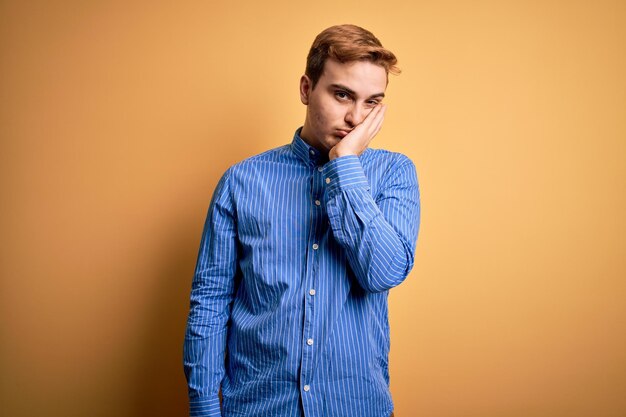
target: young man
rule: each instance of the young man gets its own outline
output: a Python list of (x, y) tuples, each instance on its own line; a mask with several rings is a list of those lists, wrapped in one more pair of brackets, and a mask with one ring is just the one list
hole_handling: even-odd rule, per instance
[(307, 109), (304, 126), (296, 131), (291, 143), (249, 158), (230, 167), (218, 183), (211, 202), (201, 242), (191, 294), (191, 304), (184, 347), (184, 368), (188, 381), (191, 416), (234, 416), (389, 417), (393, 410), (388, 373), (389, 333), (387, 298), (389, 289), (401, 283), (412, 269), (419, 226), (420, 202), (416, 171), (412, 161), (402, 154), (367, 147), (380, 129), (386, 109), (382, 103), (390, 72), (397, 72), (396, 59), (370, 32), (352, 24), (330, 27), (317, 36), (308, 55), (306, 71), (300, 81), (300, 96)]

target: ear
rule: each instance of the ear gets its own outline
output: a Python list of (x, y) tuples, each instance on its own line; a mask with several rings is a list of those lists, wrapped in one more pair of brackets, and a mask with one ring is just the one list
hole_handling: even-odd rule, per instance
[(310, 78), (306, 75), (302, 75), (301, 79), (300, 80), (300, 94), (301, 100), (303, 104), (308, 105), (309, 103), (309, 96), (312, 89), (312, 84)]

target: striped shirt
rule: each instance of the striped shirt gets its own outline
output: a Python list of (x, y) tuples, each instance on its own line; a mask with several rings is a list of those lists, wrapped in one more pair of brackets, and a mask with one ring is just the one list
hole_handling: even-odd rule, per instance
[[(402, 282), (412, 269), (420, 217), (420, 198), (415, 165), (404, 154), (369, 148), (360, 155), (348, 155), (330, 161), (299, 137), (300, 127), (291, 143), (248, 158), (230, 167), (219, 180), (212, 198), (202, 236), (190, 297), (190, 309), (184, 343), (184, 369), (188, 384), (191, 416), (225, 416), (388, 417), (394, 409), (389, 386), (388, 356), (390, 345), (388, 315), (388, 290)], [(218, 394), (221, 387), (222, 405)]]

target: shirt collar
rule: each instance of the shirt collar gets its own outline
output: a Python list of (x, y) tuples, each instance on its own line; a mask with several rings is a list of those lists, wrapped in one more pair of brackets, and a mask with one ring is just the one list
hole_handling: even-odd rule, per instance
[(298, 158), (302, 160), (306, 165), (312, 166), (316, 166), (323, 163), (327, 162), (327, 156), (322, 154), (321, 152), (312, 146), (307, 143), (301, 138), (300, 133), (303, 127), (301, 127), (296, 130), (291, 144), (291, 148)]

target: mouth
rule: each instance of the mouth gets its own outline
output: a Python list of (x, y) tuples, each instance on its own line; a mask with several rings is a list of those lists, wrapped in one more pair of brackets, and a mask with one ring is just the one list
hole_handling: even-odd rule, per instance
[(341, 130), (337, 130), (336, 132), (338, 133), (335, 135), (341, 138), (342, 138), (346, 136), (350, 133), (349, 131)]

